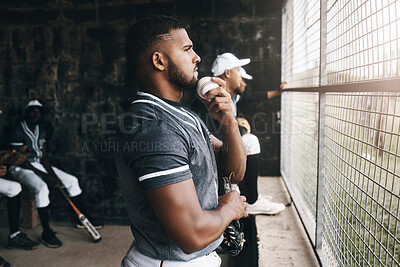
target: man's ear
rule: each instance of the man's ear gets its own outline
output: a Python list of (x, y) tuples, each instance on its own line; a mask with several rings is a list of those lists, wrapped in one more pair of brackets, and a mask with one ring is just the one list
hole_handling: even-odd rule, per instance
[(223, 74), (224, 74), (226, 78), (230, 78), (231, 76), (231, 70), (230, 69), (226, 69)]
[(158, 52), (154, 52), (152, 56), (152, 63), (155, 68), (161, 71), (163, 71), (165, 69), (166, 63), (166, 59), (164, 55), (162, 53)]

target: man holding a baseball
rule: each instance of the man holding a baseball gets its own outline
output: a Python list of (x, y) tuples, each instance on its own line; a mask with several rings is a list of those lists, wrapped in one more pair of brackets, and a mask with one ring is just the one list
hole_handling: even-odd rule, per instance
[[(246, 198), (249, 205), (246, 210), (250, 215), (264, 214), (271, 215), (279, 213), (285, 209), (284, 204), (271, 201), (271, 197), (258, 194), (258, 168), (259, 155), (261, 151), (260, 144), (258, 138), (250, 132), (250, 126), (246, 119), (242, 118), (237, 118), (241, 133), (243, 142), (246, 148), (247, 160), (246, 172), (243, 180), (239, 185), (240, 191)], [(235, 118), (237, 115), (237, 104), (239, 100), (246, 103), (259, 101), (263, 101), (274, 97), (280, 95), (282, 90), (286, 83), (282, 83), (279, 90), (275, 90), (251, 94), (245, 90), (246, 86), (244, 79), (253, 79), (242, 67), (250, 63), (250, 58), (240, 59), (231, 53), (225, 53), (217, 56), (213, 63), (211, 70), (214, 76), (220, 78), (225, 81), (227, 91), (230, 95), (232, 99), (232, 106)], [(219, 122), (214, 120), (210, 116), (198, 99), (192, 105), (192, 107), (207, 125), (211, 132), (218, 137), (221, 135)]]
[(134, 25), (129, 31), (126, 42), (126, 52), (128, 61), (133, 68), (141, 87), (130, 107), (130, 120), (125, 120), (124, 131), (119, 138), (121, 144), (136, 144), (130, 149), (121, 149), (116, 155), (116, 161), (131, 222), (131, 227), (135, 240), (121, 263), (122, 267), (139, 266), (204, 266), (215, 267), (220, 266), (221, 260), (215, 251), (223, 239), (222, 234), (231, 221), (247, 216), (245, 198), (236, 192), (230, 192), (218, 198), (217, 191), (217, 175), (226, 176), (232, 175), (232, 182), (237, 183), (242, 180), (245, 170), (246, 157), (237, 122), (234, 118), (230, 96), (225, 89), (225, 84), (219, 77), (212, 80), (221, 86), (208, 92), (212, 100), (204, 100), (204, 104), (212, 116), (221, 123), (222, 141), (212, 136), (196, 114), (183, 106), (180, 102), (184, 90), (193, 90), (198, 80), (197, 65), (201, 58), (193, 51), (193, 44), (186, 31), (175, 18), (164, 16), (151, 16)]

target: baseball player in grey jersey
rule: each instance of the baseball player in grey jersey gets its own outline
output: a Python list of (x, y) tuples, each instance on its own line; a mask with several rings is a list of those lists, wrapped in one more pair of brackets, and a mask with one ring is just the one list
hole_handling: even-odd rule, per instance
[(134, 25), (128, 33), (126, 44), (127, 59), (134, 69), (141, 88), (133, 102), (130, 111), (133, 118), (123, 129), (130, 129), (118, 139), (125, 144), (131, 144), (130, 149), (116, 153), (117, 168), (122, 179), (124, 193), (131, 222), (131, 227), (135, 240), (121, 263), (122, 267), (141, 266), (202, 266), (215, 267), (220, 266), (221, 261), (215, 250), (222, 241), (222, 234), (231, 221), (247, 216), (245, 198), (236, 192), (231, 192), (218, 198), (217, 191), (217, 175), (227, 176), (233, 173), (232, 182), (237, 183), (241, 181), (245, 172), (246, 158), (245, 150), (233, 112), (231, 99), (225, 88), (225, 84), (219, 77), (212, 80), (221, 86), (210, 91), (203, 103), (208, 109), (211, 115), (222, 124), (222, 140), (217, 139), (209, 133), (206, 127), (195, 113), (181, 105), (180, 101), (184, 90), (194, 89), (198, 79), (197, 65), (201, 58), (193, 51), (193, 44), (186, 31), (175, 18), (164, 16), (151, 16)]

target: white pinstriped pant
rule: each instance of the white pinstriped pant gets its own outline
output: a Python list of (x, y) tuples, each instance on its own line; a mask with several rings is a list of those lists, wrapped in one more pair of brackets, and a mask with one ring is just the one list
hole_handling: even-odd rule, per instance
[(242, 136), (242, 140), (244, 144), (247, 154), (247, 156), (258, 154), (262, 151), (261, 150), (259, 140), (255, 135), (251, 134), (245, 134)]
[(20, 184), (14, 181), (11, 181), (6, 179), (0, 178), (0, 195), (4, 195), (10, 198), (14, 197), (20, 193), (22, 189)]
[(124, 258), (121, 263), (121, 267), (219, 267), (221, 264), (221, 259), (215, 251), (205, 256), (194, 259), (187, 262), (181, 261), (160, 260), (149, 257), (139, 252), (136, 247), (132, 247), (128, 252)]
[[(43, 179), (33, 172), (33, 171), (16, 166), (10, 166), (10, 172), (11, 176), (17, 181), (26, 186), (29, 190), (33, 192), (35, 196), (36, 206), (38, 208), (42, 208), (47, 207), (50, 203), (49, 194), (49, 190), (47, 184), (43, 180)], [(52, 167), (53, 171), (61, 181), (65, 187), (71, 197), (77, 196), (83, 192), (79, 186), (78, 179), (74, 176), (63, 171), (55, 167)], [(42, 164), (37, 162), (33, 162), (30, 164), (37, 169), (43, 172), (47, 173), (47, 172)]]

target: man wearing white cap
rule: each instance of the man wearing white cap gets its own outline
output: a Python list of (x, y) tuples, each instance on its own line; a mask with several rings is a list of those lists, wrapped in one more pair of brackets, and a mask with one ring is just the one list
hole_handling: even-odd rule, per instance
[(234, 105), (235, 112), (237, 112), (236, 104), (240, 99), (242, 103), (243, 102), (247, 102), (262, 101), (266, 99), (263, 97), (270, 99), (276, 96), (280, 95), (282, 90), (286, 84), (286, 82), (281, 83), (279, 90), (272, 90), (265, 93), (261, 93), (261, 95), (253, 96), (248, 93), (247, 91), (244, 95), (246, 84), (242, 78), (250, 80), (254, 78), (251, 75), (247, 74), (245, 70), (242, 66), (244, 66), (250, 63), (250, 58), (239, 59), (231, 53), (225, 53), (217, 56), (212, 65), (211, 71), (215, 77), (222, 77), (231, 86), (227, 87), (227, 91), (231, 94)]
[[(257, 215), (258, 214), (277, 214), (285, 209), (285, 205), (280, 203), (272, 202), (271, 197), (259, 195), (257, 182), (258, 174), (258, 165), (259, 155), (261, 151), (259, 141), (257, 137), (250, 133), (250, 126), (246, 119), (238, 118), (238, 121), (242, 135), (242, 139), (246, 149), (247, 155), (246, 171), (244, 179), (239, 185), (240, 191), (246, 198), (249, 204), (246, 210), (249, 214)], [(250, 63), (250, 58), (239, 59), (231, 53), (225, 53), (217, 56), (212, 65), (211, 71), (215, 77), (223, 79), (226, 83), (226, 89), (232, 98), (234, 114), (237, 118), (237, 103), (239, 100), (246, 102), (260, 101), (280, 95), (283, 88), (286, 83), (282, 83), (280, 90), (269, 91), (262, 97), (257, 96), (253, 97), (245, 92), (246, 82), (242, 79), (253, 79), (242, 67)], [(192, 109), (195, 110), (207, 125), (209, 129), (215, 136), (220, 137), (218, 123), (211, 119), (205, 111), (203, 107), (196, 102), (192, 105)]]
[(45, 128), (40, 125), (42, 117), (42, 111), (43, 105), (37, 100), (32, 100), (25, 106), (25, 119), (18, 124), (13, 133), (10, 142), (10, 146), (16, 148), (23, 146), (29, 146), (30, 152), (26, 161), (19, 166), (10, 166), (10, 175), (17, 181), (24, 185), (34, 193), (36, 205), (39, 217), (43, 230), (41, 238), (41, 242), (47, 246), (53, 248), (61, 247), (62, 243), (56, 236), (54, 231), (50, 228), (49, 221), (48, 207), (50, 203), (48, 185), (62, 184), (75, 204), (82, 209), (81, 189), (79, 186), (77, 178), (55, 167), (51, 166), (47, 156), (45, 146), (48, 136)]

